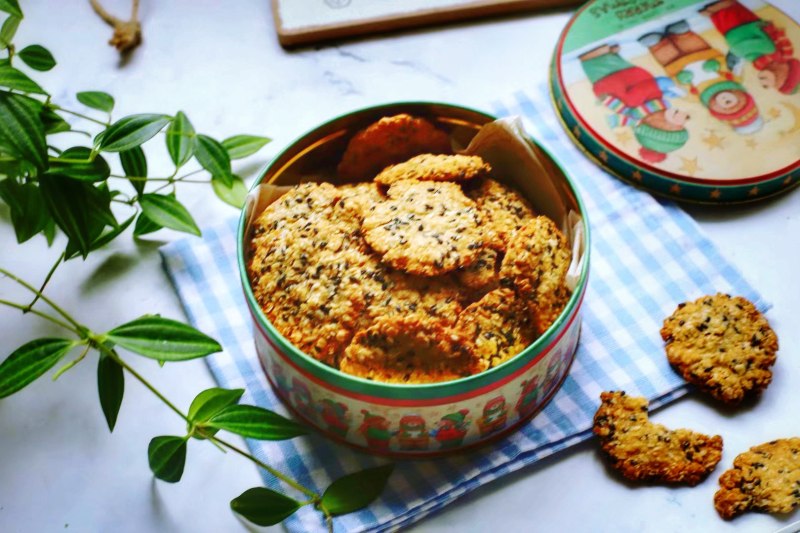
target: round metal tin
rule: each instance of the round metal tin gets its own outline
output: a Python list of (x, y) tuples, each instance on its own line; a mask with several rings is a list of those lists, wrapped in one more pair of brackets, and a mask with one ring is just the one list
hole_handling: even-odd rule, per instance
[(800, 25), (770, 3), (760, 0), (595, 0), (586, 3), (569, 22), (557, 44), (551, 66), (550, 81), (553, 101), (564, 127), (579, 147), (601, 166), (630, 184), (677, 200), (704, 203), (735, 203), (752, 201), (784, 192), (800, 183)]

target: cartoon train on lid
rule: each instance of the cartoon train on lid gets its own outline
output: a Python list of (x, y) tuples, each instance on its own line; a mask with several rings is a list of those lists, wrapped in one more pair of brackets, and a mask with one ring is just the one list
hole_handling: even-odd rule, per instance
[(758, 0), (679, 0), (636, 5), (608, 0), (595, 0), (587, 3), (573, 18), (559, 41), (552, 65), (551, 88), (560, 118), (575, 141), (598, 163), (626, 181), (650, 191), (680, 199), (714, 203), (750, 201), (784, 191), (800, 182), (800, 61), (796, 50), (800, 49), (800, 25), (766, 1)]

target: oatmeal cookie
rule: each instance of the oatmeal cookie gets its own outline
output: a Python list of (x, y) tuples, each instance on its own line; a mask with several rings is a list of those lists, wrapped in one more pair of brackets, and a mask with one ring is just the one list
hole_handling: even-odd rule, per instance
[(565, 281), (571, 260), (571, 251), (566, 238), (548, 217), (538, 216), (514, 234), (502, 263), (500, 271), (501, 285), (509, 287), (513, 286), (521, 298), (525, 300), (532, 315), (537, 332), (541, 336), (560, 314), (572, 294)]
[(430, 154), (421, 154), (401, 163), (386, 167), (373, 180), (382, 185), (390, 185), (398, 181), (409, 179), (437, 181), (449, 181), (462, 182), (485, 176), (491, 173), (491, 166), (478, 156), (462, 155)]
[(800, 438), (796, 437), (773, 441), (753, 447), (735, 458), (733, 468), (723, 473), (719, 480), (720, 488), (716, 493), (714, 499), (715, 507), (722, 518), (731, 519), (747, 511), (759, 511), (771, 513), (788, 513), (800, 506)]
[(486, 292), (498, 288), (499, 284), (498, 259), (498, 252), (490, 248), (486, 247), (481, 249), (476, 260), (471, 264), (465, 267), (459, 268), (455, 273), (456, 277), (461, 284), (473, 290)]
[(371, 380), (393, 383), (429, 383), (453, 380), (473, 374), (480, 369), (476, 361), (465, 348), (464, 341), (446, 322), (419, 315), (404, 316), (387, 316), (376, 319), (369, 328), (359, 331), (345, 351), (340, 366), (341, 371)]
[(664, 321), (660, 334), (666, 343), (666, 354), (671, 365), (688, 381), (718, 400), (730, 404), (737, 404), (749, 395), (757, 394), (768, 386), (772, 378), (771, 366), (775, 363), (778, 346), (777, 337), (762, 314), (746, 298), (717, 294), (702, 297), (692, 302), (680, 304), (674, 313)]
[(372, 207), (365, 217), (361, 228), (364, 238), (373, 250), (382, 256), (382, 261), (396, 268), (416, 275), (437, 276), (470, 264), (476, 260), (483, 245), (483, 235), (480, 229), (481, 220), (474, 203), (465, 196), (458, 185), (450, 182), (429, 182), (406, 180), (394, 183), (387, 191), (388, 199)]
[(484, 221), (487, 245), (501, 252), (505, 251), (514, 233), (531, 222), (536, 216), (532, 207), (518, 192), (489, 177), (472, 182), (465, 186), (465, 194), (475, 202)]
[(489, 292), (478, 301), (468, 306), (461, 314), (456, 325), (456, 330), (466, 339), (468, 348), (481, 359), (486, 368), (494, 367), (519, 353), (536, 339), (536, 333), (526, 308), (516, 297), (512, 290), (501, 288)]
[(648, 401), (644, 398), (631, 397), (620, 391), (601, 393), (601, 404), (594, 417), (593, 431), (599, 438), (602, 449), (612, 461), (612, 466), (629, 480), (681, 484), (693, 486), (705, 479), (721, 459), (722, 439), (719, 435), (712, 437), (685, 429), (671, 430), (662, 425), (650, 422), (648, 418)]
[(404, 161), (411, 157), (424, 153), (448, 154), (452, 152), (448, 135), (426, 120), (406, 114), (400, 114), (382, 118), (364, 129), (357, 132), (349, 142), (337, 169), (338, 174), (341, 178), (352, 181), (361, 181), (370, 180), (385, 167)]

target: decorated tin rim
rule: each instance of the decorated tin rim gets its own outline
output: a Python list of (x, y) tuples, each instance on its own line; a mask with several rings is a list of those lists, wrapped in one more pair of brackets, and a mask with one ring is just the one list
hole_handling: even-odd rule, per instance
[[(514, 357), (495, 367), (471, 376), (443, 382), (422, 384), (402, 384), (378, 382), (351, 375), (329, 366), (304, 353), (288, 341), (270, 322), (255, 299), (247, 271), (245, 254), (246, 248), (247, 205), (242, 211), (237, 230), (237, 259), (240, 278), (248, 307), (256, 326), (261, 329), (266, 339), (286, 361), (329, 387), (349, 396), (362, 396), (393, 400), (400, 406), (405, 400), (417, 405), (419, 400), (430, 400), (447, 397), (448, 401), (465, 394), (470, 397), (484, 393), (511, 379), (524, 367), (532, 366), (547, 352), (547, 348), (557, 342), (576, 318), (587, 287), (591, 238), (585, 206), (576, 187), (568, 174), (548, 150), (528, 137), (549, 160), (553, 167), (561, 176), (581, 215), (585, 252), (576, 288), (559, 316), (544, 334)], [(304, 133), (291, 142), (265, 166), (250, 188), (254, 191), (275, 166), (280, 166), (273, 175), (277, 176), (311, 148), (324, 141), (326, 136), (306, 146), (297, 154), (287, 157), (293, 148), (315, 137), (318, 132), (334, 125), (345, 118), (402, 112), (415, 113), (414, 107), (429, 112), (431, 107), (453, 110), (472, 115), (483, 122), (472, 122), (475, 126), (497, 120), (494, 116), (468, 107), (434, 102), (412, 101), (385, 104), (358, 109), (338, 116)]]
[[(552, 56), (549, 72), (549, 94), (558, 120), (577, 148), (596, 164), (625, 182), (637, 188), (675, 200), (708, 205), (740, 204), (758, 202), (787, 192), (800, 184), (800, 158), (785, 166), (757, 176), (722, 180), (694, 177), (673, 172), (634, 158), (603, 138), (578, 109), (562, 82), (563, 78), (561, 59), (565, 42), (572, 27), (584, 12), (594, 5), (596, 0), (590, 0), (574, 13), (561, 33)], [(664, 184), (643, 184), (641, 177), (636, 179), (617, 168), (620, 164), (628, 166), (634, 176), (641, 169), (659, 179)], [(584, 134), (611, 156), (601, 158), (583, 143), (578, 133)], [(708, 199), (678, 194), (682, 187), (709, 194)], [(764, 3), (792, 21), (790, 16), (769, 2)], [(581, 132), (574, 132), (567, 122), (568, 117)], [(755, 188), (746, 196), (740, 192), (751, 185)], [(615, 164), (610, 163), (616, 159)]]

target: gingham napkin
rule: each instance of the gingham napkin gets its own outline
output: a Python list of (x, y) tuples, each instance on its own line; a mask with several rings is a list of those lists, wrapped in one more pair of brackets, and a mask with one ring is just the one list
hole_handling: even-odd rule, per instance
[[(538, 416), (516, 433), (476, 452), (444, 458), (398, 462), (383, 495), (365, 510), (334, 519), (336, 531), (347, 532), (395, 529), (418, 521), (475, 488), (591, 437), (591, 421), (602, 390), (622, 390), (649, 398), (655, 408), (683, 395), (689, 388), (668, 366), (659, 334), (661, 323), (677, 303), (718, 291), (746, 296), (764, 312), (766, 306), (759, 295), (721, 255), (689, 216), (672, 203), (661, 202), (603, 172), (576, 150), (561, 128), (544, 91), (528, 94), (522, 92), (493, 106), (496, 115), (521, 115), (528, 132), (560, 160), (579, 188), (587, 210), (591, 229), (591, 268), (583, 312), (583, 330), (576, 359), (561, 390)], [(236, 263), (234, 220), (204, 230), (202, 239), (183, 239), (161, 248), (164, 263), (192, 324), (220, 341), (225, 351), (206, 360), (220, 387), (247, 389), (243, 401), (288, 414), (264, 377), (254, 349), (250, 319), (241, 290)], [(387, 461), (334, 444), (317, 434), (281, 442), (247, 441), (254, 455), (320, 493), (338, 476)], [(320, 514), (307, 505), (284, 523), (290, 531), (325, 530)], [(271, 488), (279, 487), (276, 481), (265, 474), (264, 483)]]

